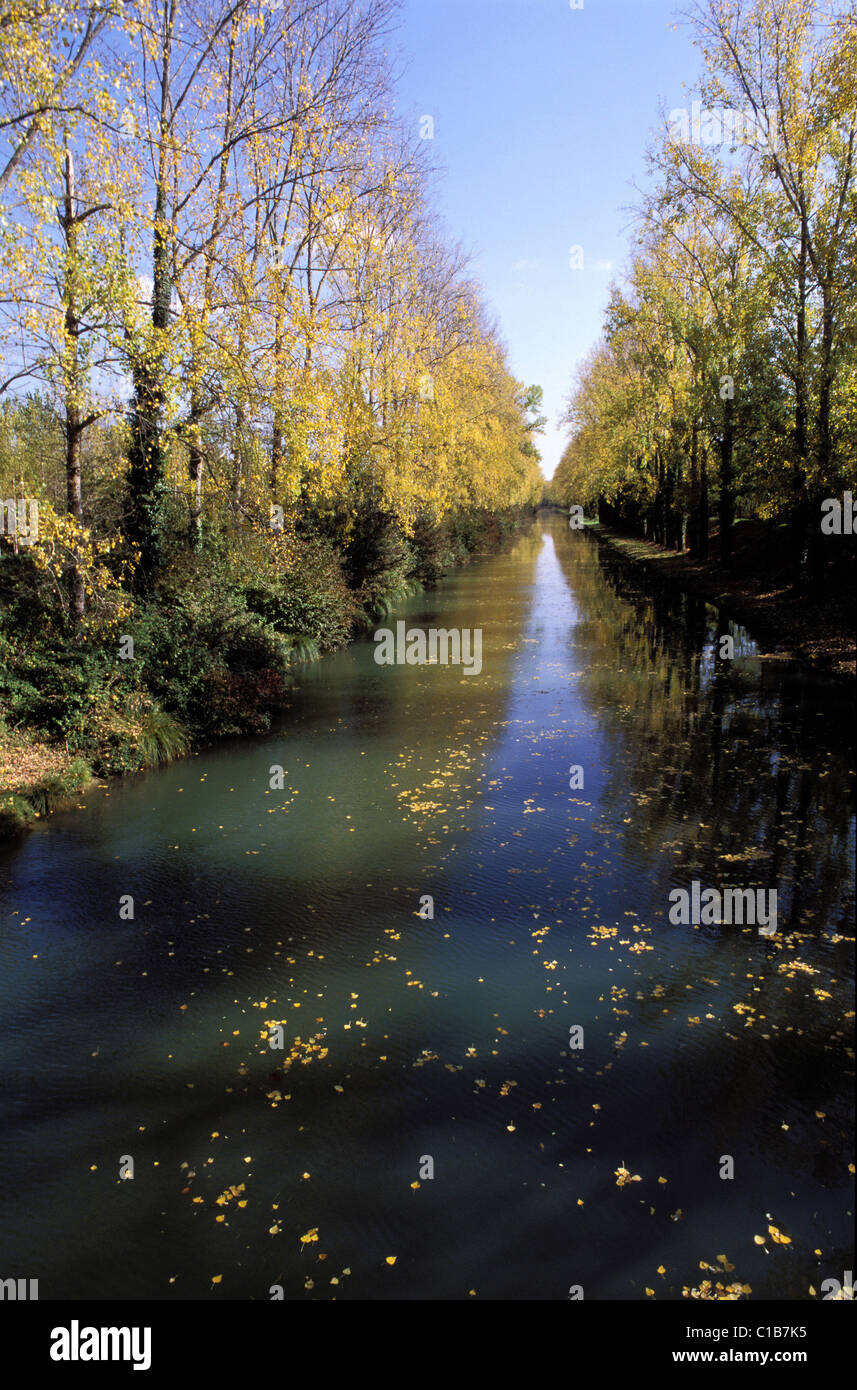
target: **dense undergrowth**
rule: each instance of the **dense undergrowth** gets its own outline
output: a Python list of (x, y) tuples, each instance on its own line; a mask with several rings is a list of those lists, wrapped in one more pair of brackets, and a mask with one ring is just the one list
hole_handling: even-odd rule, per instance
[(30, 554), (5, 550), (0, 558), (0, 836), (11, 834), (73, 798), (93, 777), (129, 773), (170, 761), (223, 736), (266, 732), (275, 713), (286, 705), (296, 664), (317, 659), (392, 612), (396, 604), (478, 552), (496, 548), (517, 527), (523, 512), (492, 513), (458, 513), (436, 526), (423, 525), (406, 537), (393, 518), (367, 512), (339, 543), (320, 524), (284, 541), (281, 554), (272, 558), (270, 541), (243, 537), (239, 547), (228, 531), (208, 531), (196, 551), (178, 545), (152, 591), (138, 598), (130, 590), (110, 589), (108, 603), (94, 602), (85, 625), (72, 626), (50, 574)]

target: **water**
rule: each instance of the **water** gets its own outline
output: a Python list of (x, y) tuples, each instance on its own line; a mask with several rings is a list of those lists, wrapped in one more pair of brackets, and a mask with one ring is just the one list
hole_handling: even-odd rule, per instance
[[(660, 591), (622, 558), (547, 516), (503, 555), (478, 562), (396, 612), (412, 626), (482, 628), (482, 674), (449, 666), (377, 666), (369, 639), (300, 672), (291, 708), (271, 737), (223, 744), (181, 764), (97, 789), (0, 857), (0, 1277), (39, 1278), (41, 1298), (258, 1299), (280, 1285), (286, 1298), (565, 1299), (577, 1284), (589, 1299), (675, 1299), (704, 1281), (749, 1285), (750, 1297), (800, 1299), (852, 1266), (849, 1098), (853, 1068), (853, 802), (850, 781), (850, 695), (760, 654), (750, 637), (698, 600)], [(768, 940), (754, 927), (672, 925), (669, 890), (701, 884), (778, 889), (778, 933)], [(284, 1024), (285, 1052), (268, 1048), (267, 1028)], [(723, 632), (735, 637), (734, 661), (716, 658)], [(119, 918), (122, 896), (134, 896), (134, 921)], [(434, 898), (434, 920), (418, 916), (423, 894)], [(584, 788), (570, 789), (570, 765), (583, 768)], [(268, 785), (274, 765), (284, 768), (284, 790)], [(569, 1046), (572, 1025), (583, 1027), (583, 1049)], [(134, 1181), (118, 1176), (130, 1156)]]

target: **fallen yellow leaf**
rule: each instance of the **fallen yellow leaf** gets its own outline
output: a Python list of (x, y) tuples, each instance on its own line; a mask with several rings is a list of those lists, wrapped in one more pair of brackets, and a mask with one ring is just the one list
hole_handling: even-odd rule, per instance
[(774, 1225), (769, 1225), (768, 1230), (774, 1242), (778, 1244), (787, 1244), (791, 1243), (791, 1238), (785, 1235), (781, 1232)]

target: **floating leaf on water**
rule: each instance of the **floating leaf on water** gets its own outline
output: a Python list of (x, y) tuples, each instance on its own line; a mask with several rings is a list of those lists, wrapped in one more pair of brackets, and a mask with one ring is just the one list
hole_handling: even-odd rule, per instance
[(768, 1230), (775, 1244), (791, 1244), (791, 1238), (785, 1235), (774, 1226), (769, 1224)]

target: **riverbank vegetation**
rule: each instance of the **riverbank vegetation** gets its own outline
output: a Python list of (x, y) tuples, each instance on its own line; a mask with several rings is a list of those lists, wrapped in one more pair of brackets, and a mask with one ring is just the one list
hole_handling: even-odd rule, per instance
[[(703, 562), (686, 552), (666, 548), (636, 535), (625, 534), (600, 522), (587, 523), (588, 531), (611, 548), (616, 549), (637, 568), (642, 567), (687, 594), (693, 594), (715, 605), (722, 616), (747, 627), (769, 659), (793, 659), (823, 675), (853, 681), (857, 668), (855, 648), (855, 598), (854, 591), (809, 585), (802, 589), (790, 583), (778, 547), (777, 531), (755, 520), (736, 523), (732, 561), (727, 570), (719, 566), (715, 557)], [(712, 528), (712, 539), (716, 547), (716, 529)]]
[[(0, 741), (9, 815), (44, 801), (45, 778), (79, 778), (78, 759), (98, 775), (153, 765), (217, 735), (263, 730), (284, 701), (293, 664), (332, 650), (410, 593), (505, 536), (535, 504), (543, 487), (533, 436), (541, 428), (540, 391), (515, 381), (460, 251), (434, 217), (428, 119), (395, 116), (388, 47), (395, 1), (246, 0), (62, 6), (38, 0), (9, 10), (0, 27), (0, 348)], [(23, 762), (29, 780), (13, 789), (8, 768)]]
[(613, 287), (601, 341), (579, 370), (565, 418), (572, 435), (547, 494), (547, 501), (597, 510), (601, 522), (687, 555), (708, 573), (709, 586), (740, 568), (746, 588), (840, 598), (855, 587), (852, 501), (857, 489), (857, 32), (850, 6), (811, 0), (698, 0), (688, 20), (705, 63), (698, 101), (664, 115), (663, 132), (650, 148), (649, 179), (635, 211), (635, 252), (623, 285)]

